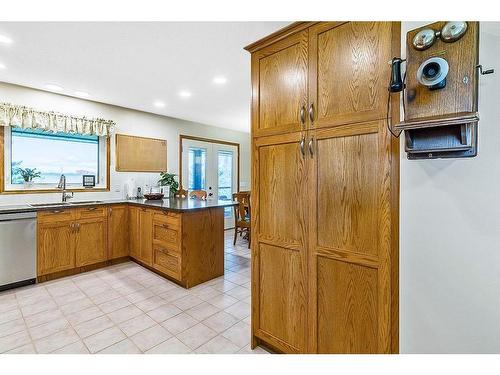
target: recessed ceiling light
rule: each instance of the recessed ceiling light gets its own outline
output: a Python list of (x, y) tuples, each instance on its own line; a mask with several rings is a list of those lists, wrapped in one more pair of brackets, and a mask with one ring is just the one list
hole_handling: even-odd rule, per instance
[(46, 83), (45, 88), (51, 91), (61, 91), (64, 89), (60, 86), (55, 84), (47, 84)]
[(215, 84), (222, 85), (227, 83), (227, 78), (223, 76), (217, 76), (213, 78), (213, 81)]
[(7, 44), (12, 44), (13, 42), (14, 41), (10, 38), (4, 35), (0, 35), (0, 43)]
[(6, 69), (6, 66), (2, 63), (0, 63), (0, 69)]
[(86, 98), (90, 97), (90, 94), (86, 93), (88, 92), (80, 91), (76, 91), (73, 93), (77, 96)]
[(165, 107), (165, 103), (161, 101), (156, 101), (153, 103), (155, 107), (161, 108)]
[(192, 96), (191, 92), (190, 92), (186, 90), (183, 90), (179, 92), (179, 96), (184, 98), (188, 98)]

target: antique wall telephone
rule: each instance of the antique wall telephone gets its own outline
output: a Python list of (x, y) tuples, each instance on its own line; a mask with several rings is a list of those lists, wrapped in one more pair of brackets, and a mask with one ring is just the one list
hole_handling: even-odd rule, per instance
[[(468, 157), (477, 155), (477, 125), (479, 118), (477, 111), (477, 83), (478, 73), (482, 75), (494, 73), (493, 69), (483, 71), (482, 66), (478, 64), (479, 28), (478, 22), (452, 21), (454, 22), (438, 22), (407, 32), (407, 59), (396, 57), (391, 60), (391, 76), (389, 87), (391, 93), (403, 92), (404, 121), (389, 129), (393, 135), (398, 136), (405, 130), (405, 148), (409, 159), (444, 158), (455, 157)], [(401, 65), (406, 61), (406, 71), (403, 77), (401, 74)], [(394, 134), (393, 129), (399, 130), (399, 135)]]

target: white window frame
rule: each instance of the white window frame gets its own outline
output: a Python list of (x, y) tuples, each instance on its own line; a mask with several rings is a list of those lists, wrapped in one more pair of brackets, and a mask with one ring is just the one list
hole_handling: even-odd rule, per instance
[[(30, 191), (51, 190), (58, 191), (57, 184), (51, 183), (34, 183), (30, 188), (26, 188), (23, 184), (11, 184), (11, 170), (12, 140), (11, 127), (4, 127), (4, 192), (24, 190), (22, 191)], [(94, 189), (102, 190), (107, 188), (107, 167), (108, 163), (107, 158), (108, 154), (107, 150), (108, 144), (106, 137), (102, 137), (98, 137), (99, 145), (99, 181), (96, 181), (95, 187), (86, 190), (91, 191)], [(77, 189), (83, 189), (83, 182), (78, 184), (68, 182), (66, 186), (68, 190)]]

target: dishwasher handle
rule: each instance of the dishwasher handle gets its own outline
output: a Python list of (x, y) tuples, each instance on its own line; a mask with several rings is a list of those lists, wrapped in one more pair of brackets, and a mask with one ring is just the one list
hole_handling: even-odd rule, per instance
[(36, 219), (38, 213), (34, 212), (19, 212), (17, 213), (6, 213), (4, 214), (0, 213), (0, 222), (7, 221), (21, 220), (32, 219)]

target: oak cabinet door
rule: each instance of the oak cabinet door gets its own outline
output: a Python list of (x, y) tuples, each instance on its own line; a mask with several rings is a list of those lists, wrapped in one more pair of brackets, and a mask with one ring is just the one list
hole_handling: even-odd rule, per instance
[(110, 206), (108, 209), (108, 249), (109, 259), (114, 259), (127, 256), (129, 255), (129, 210), (127, 206), (120, 206)]
[(316, 128), (351, 123), (381, 119), (386, 117), (388, 92), (387, 88), (390, 76), (391, 42), (391, 22), (326, 22), (312, 26), (309, 30), (309, 95), (314, 113), (312, 127)]
[(259, 51), (252, 55), (252, 119), (254, 136), (260, 136), (298, 131), (305, 127), (306, 119), (307, 93), (307, 42), (307, 30), (296, 34), (284, 40), (275, 43)]
[(254, 181), (252, 189), (252, 224), (254, 234), (252, 238), (253, 280), (253, 331), (255, 335), (266, 340), (285, 352), (297, 353), (306, 351), (307, 280), (306, 276), (307, 242), (307, 211), (305, 202), (307, 189), (307, 169), (308, 159), (301, 151), (302, 133), (293, 133), (285, 135), (259, 138), (255, 141), (254, 156)]
[(76, 231), (75, 242), (76, 266), (79, 267), (102, 262), (107, 260), (107, 226), (106, 219), (102, 217), (98, 217), (96, 218), (83, 219), (76, 222), (77, 227)]
[(44, 223), (39, 222), (38, 225), (37, 266), (37, 275), (40, 276), (70, 269), (75, 268), (74, 226), (74, 222), (71, 221)]
[(140, 256), (140, 227), (139, 212), (139, 208), (135, 207), (129, 207), (129, 244), (130, 256), (138, 260)]
[(142, 208), (140, 209), (139, 218), (140, 235), (139, 246), (139, 260), (146, 264), (150, 266), (152, 265), (153, 253), (153, 212), (154, 211)]
[(310, 275), (311, 279), (310, 314), (313, 321), (311, 335), (313, 346), (318, 353), (389, 353), (391, 340), (391, 235), (391, 198), (390, 137), (385, 127), (385, 120), (353, 124), (314, 131), (315, 153), (311, 170), (310, 225)]

